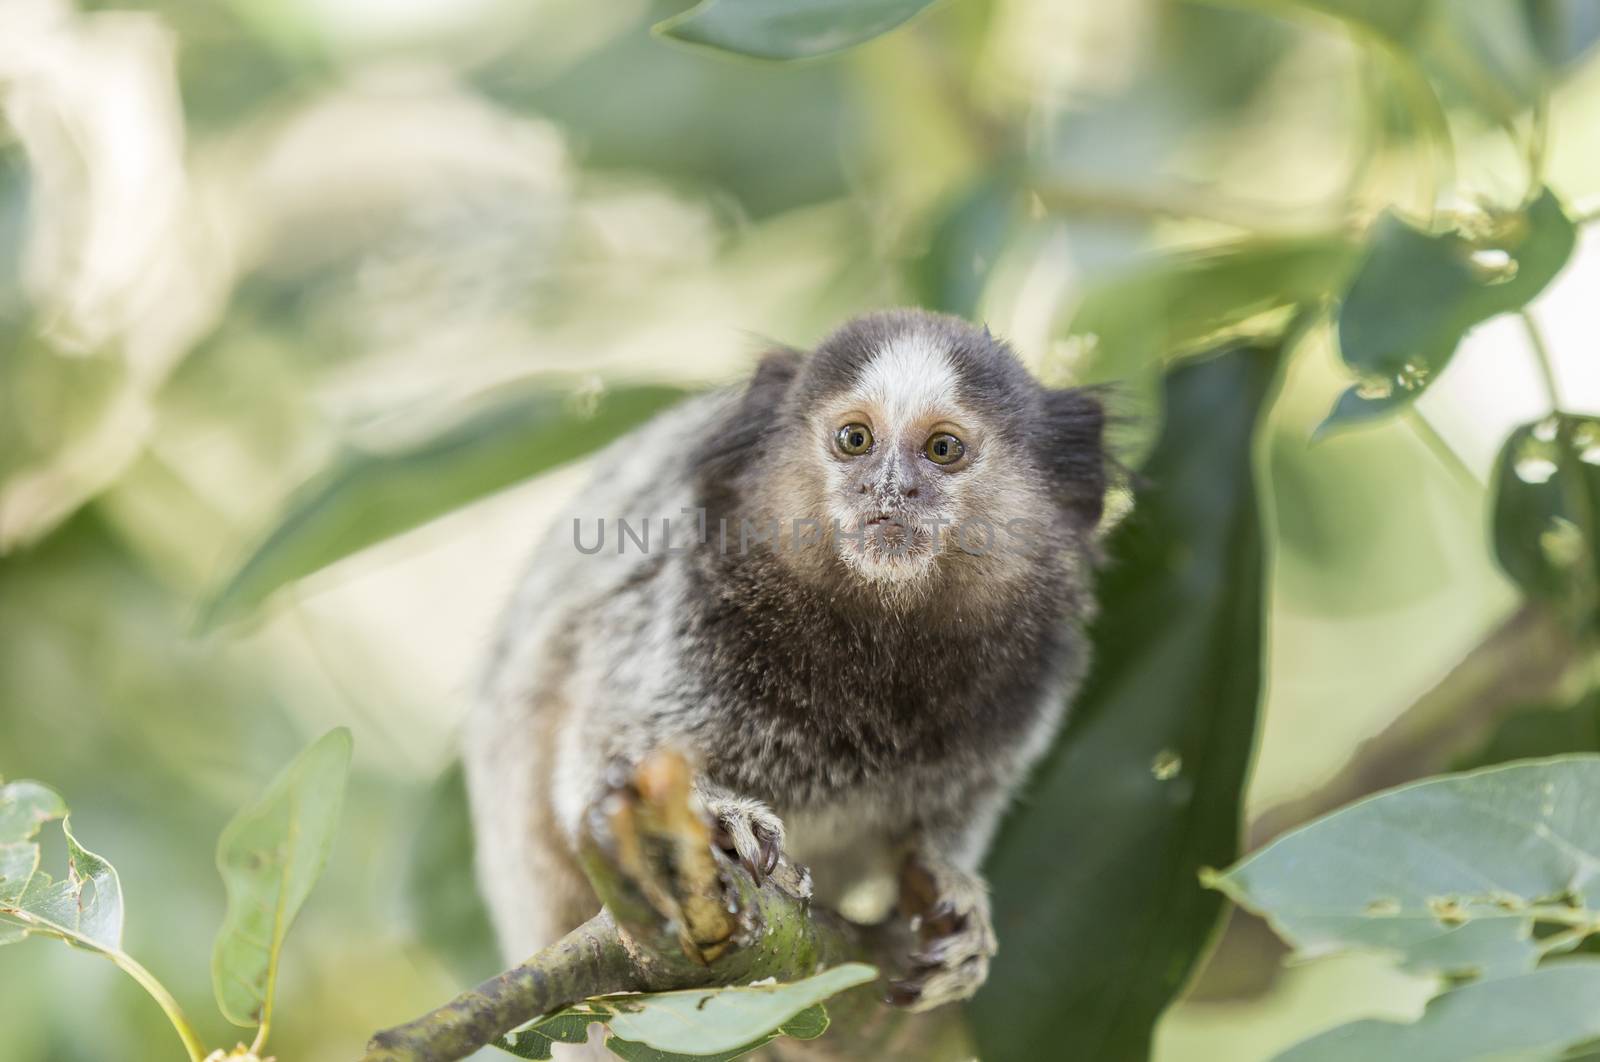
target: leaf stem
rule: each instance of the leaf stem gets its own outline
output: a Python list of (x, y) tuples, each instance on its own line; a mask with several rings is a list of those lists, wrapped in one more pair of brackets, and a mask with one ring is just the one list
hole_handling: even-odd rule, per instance
[(132, 957), (120, 951), (107, 950), (103, 953), (120, 968), (134, 978), (159, 1005), (182, 1040), (192, 1062), (201, 1062), (206, 1053), (205, 1048), (184, 1014), (176, 1000), (159, 980)]
[(206, 1053), (205, 1048), (174, 997), (154, 975), (129, 955), (119, 949), (109, 947), (85, 936), (65, 932), (59, 927), (18, 908), (6, 907), (3, 912), (6, 917), (14, 920), (40, 935), (59, 939), (105, 957), (135, 980), (159, 1005), (183, 1042), (191, 1062), (201, 1062)]
[(1532, 108), (1527, 151), (1529, 174), (1529, 188), (1526, 202), (1531, 203), (1539, 196), (1544, 186), (1549, 150), (1550, 114), (1549, 91), (1541, 91)]
[(1436, 218), (1439, 198), (1442, 189), (1453, 184), (1455, 179), (1454, 143), (1447, 114), (1435, 91), (1417, 62), (1396, 43), (1373, 34), (1368, 34), (1369, 39), (1390, 57), (1398, 81), (1419, 132), (1429, 148), (1423, 172), (1423, 209), (1430, 222)]
[(1417, 436), (1441, 464), (1466, 488), (1473, 492), (1481, 491), (1484, 486), (1483, 482), (1462, 459), (1438, 431), (1436, 427), (1412, 405), (1405, 410), (1405, 418)]
[(1518, 313), (1528, 337), (1535, 361), (1538, 367), (1551, 411), (1560, 412), (1562, 406), (1551, 353), (1542, 330), (1529, 310), (1525, 306)]

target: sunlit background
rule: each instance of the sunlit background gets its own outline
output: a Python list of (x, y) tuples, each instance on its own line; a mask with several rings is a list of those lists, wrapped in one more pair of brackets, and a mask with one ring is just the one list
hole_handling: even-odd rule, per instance
[[(904, 303), (941, 304), (985, 319), (1056, 383), (1071, 378), (1084, 359), (1063, 328), (1085, 287), (1165, 249), (1251, 232), (1304, 233), (1418, 194), (1415, 140), (1397, 133), (1372, 149), (1371, 63), (1326, 22), (1175, 0), (953, 0), (846, 57), (787, 66), (735, 61), (651, 37), (650, 24), (689, 5), (643, 0), (168, 0), (130, 3), (0, 0), (0, 775), (42, 779), (67, 795), (81, 839), (118, 865), (128, 900), (127, 948), (173, 987), (213, 1045), (238, 1038), (211, 1015), (208, 954), (224, 901), (211, 854), (220, 824), (307, 740), (337, 724), (356, 733), (356, 772), (335, 857), (289, 941), (272, 1053), (295, 1062), (352, 1058), (371, 1030), (418, 1013), (494, 967), (475, 939), (441, 945), (464, 900), (417, 850), (430, 788), (445, 768), (496, 613), (554, 506), (583, 480), (578, 466), (517, 486), (357, 556), (279, 595), (257, 618), (196, 635), (202, 606), (305, 482), (350, 448), (391, 446), (443, 422), (496, 386), (546, 377), (585, 389), (627, 379), (700, 385), (736, 380), (768, 339), (807, 345), (854, 311)], [(1251, 815), (1317, 786), (1501, 618), (1515, 599), (1486, 550), (1484, 480), (1505, 432), (1546, 408), (1524, 331), (1507, 318), (1478, 331), (1420, 406), (1426, 425), (1399, 419), (1309, 445), (1310, 433), (1348, 381), (1323, 340), (1300, 350), (1272, 422), (1268, 458), (1276, 503), (1268, 697)], [(1249, 1061), (1357, 1014), (1414, 1014), (1430, 987), (1357, 956), (1280, 974), (1213, 966), (1159, 1029), (1157, 1058)], [(157, 1008), (111, 965), (45, 941), (0, 950), (0, 1054), (13, 1061), (173, 1058), (177, 1046)], [(1600, 241), (1592, 234), (1537, 307), (1570, 409), (1600, 409)], [(1575, 66), (1553, 99), (1548, 181), (1579, 213), (1600, 205), (1600, 63)], [(1459, 127), (1461, 198), (1515, 204), (1527, 180), (1522, 154), (1500, 129)], [(989, 190), (1021, 169), (1031, 193), (1007, 198)]]

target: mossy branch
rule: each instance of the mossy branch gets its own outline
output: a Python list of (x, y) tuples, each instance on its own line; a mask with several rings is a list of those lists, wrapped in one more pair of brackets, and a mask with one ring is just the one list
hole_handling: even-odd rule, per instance
[[(877, 962), (888, 945), (888, 932), (861, 926), (810, 903), (804, 872), (786, 864), (760, 884), (713, 848), (708, 826), (690, 802), (690, 770), (682, 757), (667, 752), (648, 759), (630, 776), (616, 778), (608, 793), (589, 810), (581, 849), (585, 871), (604, 907), (601, 913), (519, 966), (481, 984), (416, 1020), (378, 1033), (370, 1042), (362, 1062), (445, 1062), (462, 1058), (523, 1023), (593, 996), (622, 991), (657, 991), (747, 983), (769, 977), (788, 982), (847, 961)], [(869, 1024), (879, 1008), (868, 990), (859, 990), (829, 1006), (836, 1023)]]

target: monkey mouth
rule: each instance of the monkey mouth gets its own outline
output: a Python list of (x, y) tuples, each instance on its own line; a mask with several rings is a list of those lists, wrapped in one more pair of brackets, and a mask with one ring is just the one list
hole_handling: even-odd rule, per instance
[(875, 564), (892, 565), (923, 560), (934, 544), (930, 529), (904, 517), (893, 513), (880, 513), (862, 518), (856, 522), (856, 532), (840, 543), (841, 547), (861, 560)]

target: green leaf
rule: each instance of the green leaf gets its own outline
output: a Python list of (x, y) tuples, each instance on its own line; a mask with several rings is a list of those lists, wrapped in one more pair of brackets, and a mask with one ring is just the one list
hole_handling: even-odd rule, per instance
[(783, 1036), (806, 1040), (818, 1038), (827, 1030), (829, 1019), (825, 1009), (820, 1003), (798, 1014), (775, 1030), (738, 1048), (709, 1055), (696, 1055), (662, 1051), (639, 1042), (626, 1040), (614, 1036), (607, 1039), (606, 1046), (615, 1054), (629, 1062), (731, 1062), (760, 1048)]
[(1502, 447), (1494, 473), (1493, 540), (1496, 561), (1528, 596), (1564, 607), (1582, 622), (1593, 620), (1597, 604), (1597, 574), (1600, 570), (1600, 417), (1556, 414), (1514, 429)]
[(0, 844), (32, 841), (44, 824), (63, 818), (67, 813), (67, 808), (62, 798), (53, 790), (36, 782), (24, 780), (0, 786)]
[(1529, 973), (1464, 986), (1430, 1000), (1422, 1017), (1412, 1024), (1367, 1019), (1342, 1026), (1298, 1044), (1278, 1056), (1278, 1062), (1454, 1062), (1559, 1059), (1562, 1053), (1600, 1036), (1600, 961), (1575, 959), (1552, 964)]
[(582, 456), (621, 435), (686, 395), (683, 390), (661, 386), (629, 386), (611, 389), (598, 396), (523, 387), (505, 389), (481, 401), (458, 422), (433, 436), (389, 452), (351, 451), (296, 495), (278, 524), (215, 595), (200, 622), (208, 628), (246, 614), (276, 590), (363, 549), (504, 488)]
[(934, 0), (703, 0), (696, 7), (656, 25), (656, 32), (666, 37), (745, 56), (775, 60), (789, 60), (815, 57), (846, 50), (894, 29), (930, 5)]
[(586, 1036), (589, 1023), (604, 1023), (611, 1035), (606, 1042), (620, 1057), (658, 1062), (684, 1058), (732, 1059), (768, 1043), (780, 1034), (812, 1039), (826, 1030), (827, 1018), (819, 1004), (837, 993), (876, 979), (877, 971), (866, 964), (848, 963), (788, 984), (738, 986), (652, 994), (599, 997), (523, 1026), (502, 1038), (495, 1046), (523, 1058), (548, 1059), (551, 1042), (580, 1043)]
[(1218, 923), (1223, 905), (1197, 885), (1199, 867), (1232, 858), (1238, 843), (1241, 790), (1251, 756), (1261, 687), (1264, 554), (1252, 459), (1253, 439), (1278, 362), (1277, 350), (1245, 346), (1173, 369), (1166, 382), (1167, 421), (1142, 478), (1147, 482), (1132, 513), (1108, 542), (1093, 670), (1059, 740), (1003, 828), (987, 864), (1000, 947), (988, 981), (970, 1008), (981, 1057), (988, 1059), (1082, 1058), (1113, 1062), (1147, 1059), (1153, 1023), (1183, 985)]
[(1444, 370), (1464, 335), (1478, 324), (1531, 303), (1566, 264), (1575, 245), (1576, 229), (1554, 194), (1546, 189), (1525, 211), (1496, 217), (1489, 232), (1470, 238), (1459, 231), (1429, 232), (1388, 213), (1374, 225), (1368, 251), (1343, 298), (1338, 315), (1340, 355), (1363, 380), (1342, 395), (1318, 433), (1334, 426), (1383, 415), (1414, 400)]
[[(81, 846), (71, 830), (66, 805), (58, 794), (37, 782), (21, 781), (0, 786), (0, 945), (18, 942), (31, 935), (46, 936), (108, 954), (119, 954), (123, 922), (123, 899), (117, 872), (108, 862)], [(68, 852), (68, 876), (58, 882), (39, 869), (41, 853), (35, 839), (45, 823), (60, 820)]]
[(599, 1015), (592, 1013), (588, 1007), (581, 1005), (543, 1019), (527, 1024), (497, 1040), (493, 1046), (518, 1057), (542, 1061), (553, 1058), (553, 1043), (581, 1044), (587, 1041), (589, 1024), (600, 1019)]
[[(1600, 757), (1579, 755), (1510, 765), (1427, 780), (1360, 801), (1286, 835), (1224, 873), (1208, 875), (1208, 883), (1263, 917), (1300, 953), (1311, 956), (1359, 947), (1395, 954), (1407, 969), (1462, 977), (1478, 975), (1502, 977), (1530, 970), (1541, 957), (1594, 927), (1598, 913), (1585, 907), (1600, 868), (1600, 816), (1595, 815), (1595, 795), (1600, 792)], [(1567, 934), (1534, 933), (1536, 927), (1572, 930)]]
[[(1159, 373), (1175, 358), (1216, 347), (1231, 334), (1279, 335), (1288, 326), (1296, 307), (1320, 304), (1340, 289), (1355, 261), (1356, 249), (1346, 238), (1332, 234), (1308, 237), (1245, 240), (1168, 257), (1090, 288), (1077, 308), (1066, 335), (1082, 347), (1081, 360), (1067, 367), (1075, 381), (1086, 383), (1115, 382), (1118, 393), (1135, 396), (1136, 409), (1130, 427), (1136, 433), (1159, 423)], [(1153, 440), (1137, 435), (1112, 437), (1112, 444), (1124, 461), (1141, 456)]]
[(242, 1026), (270, 1024), (278, 962), (285, 935), (322, 870), (332, 846), (351, 757), (352, 741), (349, 731), (339, 727), (308, 747), (278, 775), (255, 804), (240, 811), (223, 831), (217, 846), (217, 863), (227, 891), (228, 909), (214, 946), (212, 962), (213, 989), (221, 1011), (228, 1020)]

